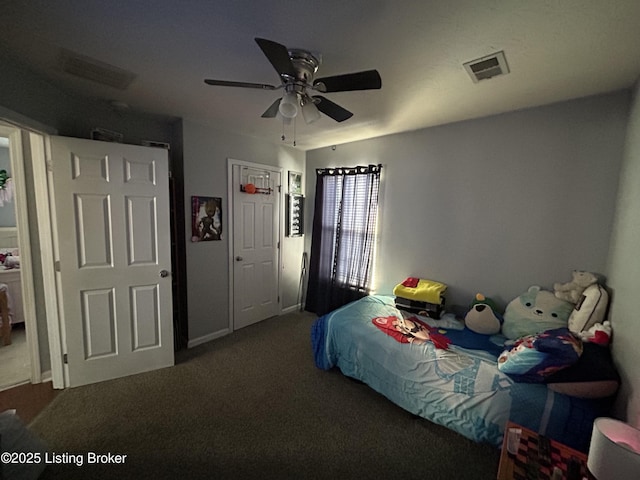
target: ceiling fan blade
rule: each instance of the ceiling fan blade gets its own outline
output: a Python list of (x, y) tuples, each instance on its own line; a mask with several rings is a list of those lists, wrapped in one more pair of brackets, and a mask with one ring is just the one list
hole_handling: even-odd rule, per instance
[(338, 122), (344, 121), (352, 117), (353, 113), (347, 110), (322, 96), (313, 96), (318, 110)]
[(376, 89), (380, 89), (382, 85), (381, 78), (377, 70), (366, 71), (321, 78), (314, 80), (314, 89), (321, 92), (337, 92)]
[(269, 90), (274, 90), (280, 88), (272, 85), (256, 83), (243, 82), (229, 81), (209, 79), (205, 79), (204, 82), (209, 85), (218, 86), (250, 88)]
[(295, 78), (296, 74), (294, 66), (289, 56), (288, 48), (283, 45), (270, 40), (259, 38), (255, 38), (255, 40), (258, 44), (267, 58), (280, 76)]
[(279, 111), (279, 106), (282, 99), (278, 98), (261, 116), (263, 118), (275, 118)]

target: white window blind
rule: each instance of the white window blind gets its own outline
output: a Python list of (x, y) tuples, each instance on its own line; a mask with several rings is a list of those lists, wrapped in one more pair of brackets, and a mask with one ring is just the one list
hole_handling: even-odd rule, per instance
[(379, 181), (379, 175), (354, 174), (331, 176), (325, 178), (324, 189), (324, 196), (325, 206), (322, 225), (324, 229), (335, 231), (335, 242), (339, 242), (339, 248), (334, 244), (333, 249), (335, 253), (334, 262), (335, 280), (337, 284), (357, 288), (370, 288), (376, 228)]

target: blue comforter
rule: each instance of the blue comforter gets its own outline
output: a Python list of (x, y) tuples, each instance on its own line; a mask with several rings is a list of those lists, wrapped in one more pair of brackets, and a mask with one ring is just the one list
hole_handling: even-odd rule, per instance
[[(517, 383), (497, 369), (495, 356), (484, 351), (466, 349), (451, 344), (448, 349), (436, 349), (433, 344), (402, 343), (378, 329), (371, 321), (376, 317), (409, 315), (395, 308), (393, 297), (381, 296), (370, 296), (344, 306), (335, 311), (321, 317), (314, 323), (311, 333), (315, 362), (318, 367), (326, 370), (337, 367), (346, 375), (362, 381), (403, 408), (414, 414), (449, 428), (475, 441), (501, 445), (506, 422), (510, 420), (582, 451), (587, 451), (594, 418), (601, 413), (598, 402), (582, 400), (555, 393), (542, 384)], [(438, 321), (421, 317), (432, 326), (439, 326)]]

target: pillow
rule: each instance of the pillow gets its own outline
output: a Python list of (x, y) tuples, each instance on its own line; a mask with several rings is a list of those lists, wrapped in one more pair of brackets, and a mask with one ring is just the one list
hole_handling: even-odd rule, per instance
[(548, 388), (559, 393), (582, 398), (604, 398), (613, 395), (619, 387), (620, 378), (613, 362), (609, 347), (591, 343), (584, 343), (582, 355), (574, 365), (548, 376), (546, 380)]
[(575, 305), (560, 299), (556, 298), (553, 292), (541, 289), (539, 286), (533, 285), (524, 293), (512, 300), (507, 306), (504, 313), (504, 321), (502, 325), (502, 334), (506, 337), (513, 340), (528, 335), (536, 334), (547, 330), (567, 327), (568, 319)]
[[(19, 267), (19, 249), (14, 247), (0, 247), (0, 264), (7, 266), (8, 268), (12, 268)], [(9, 257), (17, 257), (18, 261), (17, 265), (11, 263), (16, 259), (12, 259)]]
[(498, 357), (498, 369), (518, 382), (543, 383), (546, 377), (559, 370), (570, 366), (577, 362), (582, 352), (582, 341), (573, 335), (566, 327), (546, 331), (538, 334), (525, 336), (517, 340), (510, 350), (505, 351)]
[(9, 255), (5, 257), (4, 262), (3, 262), (6, 269), (20, 268), (20, 256)]
[(602, 286), (595, 284), (586, 288), (578, 302), (575, 306), (569, 317), (568, 324), (569, 329), (574, 333), (579, 334), (580, 332), (588, 330), (597, 323), (602, 323), (604, 319), (608, 302), (608, 293)]
[(560, 382), (548, 384), (547, 387), (555, 392), (569, 396), (587, 399), (594, 399), (605, 398), (614, 395), (618, 389), (619, 385), (619, 382), (612, 380), (599, 380), (601, 381), (578, 382), (564, 383)]

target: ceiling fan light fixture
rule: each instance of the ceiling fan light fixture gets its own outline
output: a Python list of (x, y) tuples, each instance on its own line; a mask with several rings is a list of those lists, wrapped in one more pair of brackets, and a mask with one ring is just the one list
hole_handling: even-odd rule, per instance
[(293, 118), (297, 116), (298, 112), (298, 108), (297, 106), (298, 102), (298, 98), (297, 93), (293, 92), (288, 92), (284, 94), (279, 106), (279, 111), (282, 116), (286, 118)]
[(320, 118), (320, 113), (313, 101), (308, 100), (303, 103), (302, 108), (302, 113), (306, 124), (310, 124), (316, 121)]
[(338, 122), (343, 122), (352, 117), (353, 113), (321, 95), (310, 95), (307, 90), (323, 93), (329, 93), (381, 89), (382, 81), (378, 70), (370, 70), (336, 75), (315, 79), (315, 75), (322, 60), (319, 54), (300, 49), (288, 49), (285, 45), (263, 38), (254, 39), (268, 60), (277, 72), (281, 82), (280, 86), (257, 83), (209, 79), (204, 80), (207, 85), (217, 86), (255, 88), (270, 90), (283, 89), (283, 96), (276, 99), (260, 117), (265, 118), (274, 118), (278, 115), (283, 121), (283, 125), (292, 122), (301, 110), (306, 123), (310, 124), (318, 120), (321, 113)]

